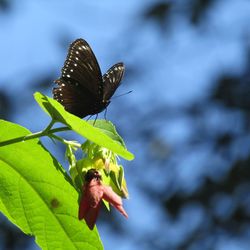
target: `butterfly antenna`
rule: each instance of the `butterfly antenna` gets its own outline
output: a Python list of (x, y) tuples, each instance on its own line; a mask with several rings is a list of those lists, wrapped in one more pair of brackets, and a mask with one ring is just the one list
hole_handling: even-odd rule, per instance
[(119, 95), (117, 95), (111, 98), (114, 99), (115, 99), (115, 98), (123, 96), (129, 94), (133, 92), (132, 90), (131, 90), (127, 92)]

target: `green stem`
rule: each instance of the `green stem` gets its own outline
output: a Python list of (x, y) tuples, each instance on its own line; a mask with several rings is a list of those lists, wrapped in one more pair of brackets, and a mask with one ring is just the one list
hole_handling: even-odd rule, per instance
[(73, 141), (68, 141), (60, 137), (55, 135), (56, 134), (50, 134), (50, 136), (53, 140), (53, 138), (63, 143), (63, 144), (68, 145), (72, 147), (75, 147), (80, 148), (81, 146), (81, 144), (77, 142)]
[(44, 129), (44, 132), (48, 132), (52, 127), (55, 123), (55, 121), (56, 120), (52, 119), (48, 126)]
[(53, 119), (48, 126), (42, 131), (38, 132), (15, 138), (0, 142), (0, 147), (15, 143), (16, 143), (29, 140), (32, 139), (41, 137), (45, 136), (49, 136), (54, 133), (59, 132), (70, 130), (71, 129), (67, 127), (63, 127), (52, 129), (50, 128), (53, 126), (54, 122)]

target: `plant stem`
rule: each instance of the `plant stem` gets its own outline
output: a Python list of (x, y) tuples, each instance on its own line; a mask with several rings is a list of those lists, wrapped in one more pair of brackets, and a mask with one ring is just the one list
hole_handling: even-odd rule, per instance
[(55, 135), (56, 134), (50, 134), (50, 136), (53, 140), (53, 138), (61, 142), (66, 145), (68, 145), (72, 147), (75, 147), (80, 148), (81, 146), (81, 144), (75, 141), (68, 141), (60, 137)]
[(32, 139), (41, 137), (45, 136), (49, 136), (54, 133), (59, 132), (70, 130), (70, 128), (66, 127), (61, 127), (53, 129), (51, 129), (54, 123), (53, 119), (51, 122), (44, 130), (34, 133), (19, 137), (15, 138), (0, 142), (0, 147), (15, 143), (26, 141)]

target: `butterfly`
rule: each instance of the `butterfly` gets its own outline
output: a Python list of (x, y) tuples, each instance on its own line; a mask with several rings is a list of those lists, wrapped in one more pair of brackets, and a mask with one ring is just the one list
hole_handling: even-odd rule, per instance
[(100, 68), (96, 58), (89, 44), (83, 39), (77, 39), (70, 45), (64, 65), (61, 71), (61, 77), (54, 82), (59, 86), (53, 88), (53, 98), (64, 106), (65, 110), (81, 118), (82, 118), (88, 115), (94, 115), (99, 113), (105, 109), (110, 103), (110, 99), (120, 84), (124, 73), (125, 67), (122, 62), (117, 63), (114, 65), (102, 76)]

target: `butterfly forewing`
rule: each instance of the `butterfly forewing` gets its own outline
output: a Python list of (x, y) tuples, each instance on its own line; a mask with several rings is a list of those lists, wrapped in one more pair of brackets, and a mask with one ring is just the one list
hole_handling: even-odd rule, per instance
[(110, 100), (116, 90), (119, 86), (123, 76), (125, 69), (125, 68), (124, 64), (120, 62), (114, 65), (104, 74), (102, 78), (103, 80), (103, 100)]
[(99, 65), (95, 56), (92, 50), (89, 45), (85, 40), (81, 39), (76, 39), (70, 46), (66, 60), (62, 69), (62, 77), (65, 81), (69, 83), (78, 85), (82, 85), (95, 95), (98, 97), (102, 95), (102, 90), (99, 83), (102, 81), (101, 72)]

